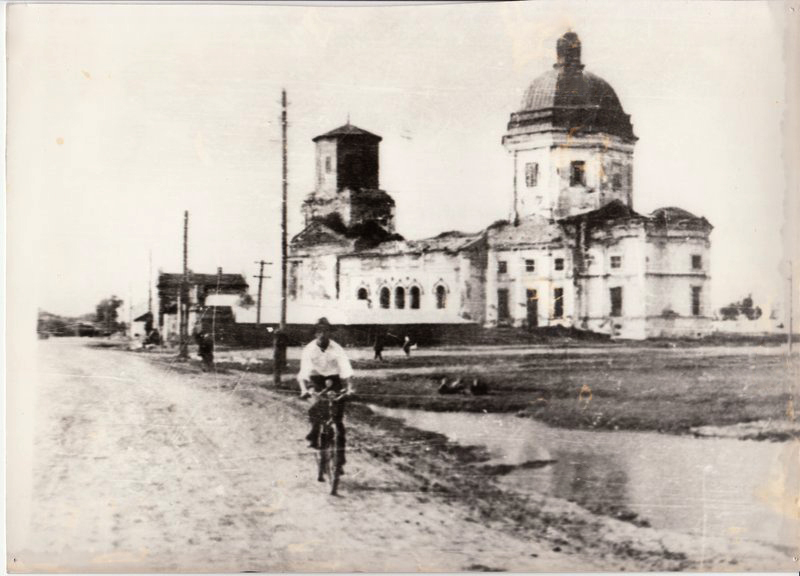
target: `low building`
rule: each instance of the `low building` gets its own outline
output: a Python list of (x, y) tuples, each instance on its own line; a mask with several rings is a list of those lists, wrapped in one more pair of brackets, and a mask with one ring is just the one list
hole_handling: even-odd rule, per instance
[[(216, 274), (208, 274), (189, 272), (185, 289), (182, 293), (184, 282), (182, 273), (169, 273), (159, 272), (157, 286), (158, 302), (158, 327), (162, 337), (166, 341), (175, 340), (179, 335), (179, 305), (183, 298), (189, 301), (189, 312), (188, 327), (190, 332), (198, 320), (205, 322), (209, 319), (217, 320), (216, 310), (219, 306), (219, 299), (226, 296), (238, 298), (248, 292), (248, 284), (241, 274), (225, 274), (220, 267)], [(219, 313), (221, 325), (231, 318), (229, 305), (226, 310)], [(206, 303), (208, 299), (218, 299), (213, 307)]]

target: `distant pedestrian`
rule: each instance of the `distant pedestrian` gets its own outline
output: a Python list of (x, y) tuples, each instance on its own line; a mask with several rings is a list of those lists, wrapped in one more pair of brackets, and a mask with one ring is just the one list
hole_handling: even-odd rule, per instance
[(406, 356), (408, 357), (410, 356), (410, 352), (412, 348), (412, 343), (408, 335), (406, 335), (404, 339), (404, 341), (402, 345), (402, 349)]
[(198, 346), (198, 352), (202, 362), (202, 370), (207, 371), (212, 370), (214, 366), (214, 342), (213, 335), (203, 328), (202, 324), (199, 322), (195, 325), (194, 336)]
[(374, 348), (374, 359), (383, 361), (382, 352), (385, 346), (385, 336), (382, 330), (379, 330), (376, 335), (373, 348)]
[(284, 329), (278, 328), (273, 335), (273, 381), (275, 385), (279, 385), (281, 382), (282, 374), (286, 368), (286, 358), (288, 338)]
[(160, 334), (157, 328), (152, 328), (147, 334), (144, 341), (144, 345), (146, 348), (150, 348), (158, 346), (161, 344), (161, 339)]

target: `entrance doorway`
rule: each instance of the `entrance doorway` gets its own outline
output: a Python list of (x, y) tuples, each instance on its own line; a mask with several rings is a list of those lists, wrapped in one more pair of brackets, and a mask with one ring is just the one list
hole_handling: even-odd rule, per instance
[(498, 322), (503, 323), (508, 323), (510, 319), (509, 300), (509, 293), (508, 289), (500, 289), (497, 291), (498, 303), (497, 307), (498, 309)]
[(527, 325), (530, 330), (538, 326), (538, 298), (537, 291), (529, 288), (526, 292), (527, 314)]

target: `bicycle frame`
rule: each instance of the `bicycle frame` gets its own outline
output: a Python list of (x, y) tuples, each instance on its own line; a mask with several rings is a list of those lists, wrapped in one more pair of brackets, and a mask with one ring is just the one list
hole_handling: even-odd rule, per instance
[(320, 427), (316, 456), (318, 467), (318, 481), (324, 482), (326, 478), (330, 482), (330, 495), (337, 495), (338, 486), (341, 469), (342, 454), (338, 446), (338, 430), (335, 424), (333, 415), (334, 404), (343, 400), (346, 393), (331, 397), (331, 388), (329, 384), (324, 390), (316, 394), (319, 398), (318, 402), (325, 402), (325, 416)]

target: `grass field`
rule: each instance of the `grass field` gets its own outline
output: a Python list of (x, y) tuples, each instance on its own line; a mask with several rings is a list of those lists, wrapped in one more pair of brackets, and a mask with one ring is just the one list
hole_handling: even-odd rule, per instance
[(792, 366), (781, 356), (729, 356), (691, 357), (640, 350), (630, 354), (573, 358), (556, 355), (491, 360), (479, 369), (463, 375), (469, 379), (476, 377), (488, 383), (490, 394), (486, 396), (441, 396), (435, 391), (441, 378), (459, 375), (459, 371), (447, 370), (423, 377), (395, 376), (359, 383), (359, 391), (370, 401), (381, 405), (423, 408), (435, 410), (512, 411), (558, 426), (586, 428), (652, 430), (681, 433), (700, 425), (723, 425), (767, 419), (785, 419), (790, 408), (792, 368), (797, 369), (796, 359)]
[[(364, 374), (356, 380), (358, 401), (390, 407), (416, 408), (438, 411), (514, 412), (557, 426), (576, 428), (647, 430), (684, 434), (694, 427), (709, 425), (721, 426), (754, 421), (794, 419), (793, 392), (800, 366), (797, 355), (790, 363), (786, 355), (753, 353), (753, 348), (717, 350), (638, 348), (621, 349), (617, 346), (613, 353), (580, 354), (567, 349), (539, 350), (536, 354), (450, 355), (400, 357), (395, 355), (384, 361), (356, 360), (353, 366)], [(437, 389), (443, 377), (452, 381), (455, 377), (478, 378), (489, 385), (489, 395), (439, 395)], [(267, 362), (249, 369), (271, 374), (271, 363)], [(280, 387), (288, 393), (297, 391), (295, 382), (284, 382)], [(296, 361), (291, 361), (287, 373), (295, 374), (299, 367)], [(218, 366), (222, 369), (242, 368), (229, 362)]]

